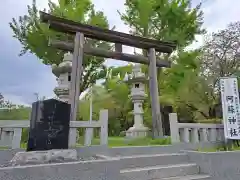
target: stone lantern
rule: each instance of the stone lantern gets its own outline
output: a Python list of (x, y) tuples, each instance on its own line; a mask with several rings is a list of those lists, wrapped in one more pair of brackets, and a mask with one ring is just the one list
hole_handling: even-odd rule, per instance
[(70, 53), (65, 53), (64, 55), (63, 62), (61, 62), (58, 66), (55, 64), (52, 65), (52, 72), (57, 78), (58, 85), (54, 90), (54, 92), (60, 101), (67, 102), (69, 101), (69, 96), (71, 81), (72, 62), (73, 55)]
[(126, 135), (127, 137), (132, 138), (144, 137), (147, 136), (148, 130), (148, 128), (144, 126), (143, 121), (143, 113), (144, 115), (143, 107), (143, 103), (147, 96), (145, 92), (145, 84), (148, 80), (144, 73), (141, 70), (141, 66), (140, 64), (136, 64), (133, 66), (132, 73), (133, 74), (127, 75), (126, 73), (124, 80), (126, 82), (130, 84), (131, 84), (131, 93), (129, 96), (131, 99), (134, 105), (133, 116), (134, 114), (134, 125), (127, 130)]
[[(69, 52), (64, 54), (63, 62), (61, 62), (58, 66), (55, 64), (52, 65), (52, 72), (57, 78), (58, 86), (54, 88), (54, 92), (59, 100), (64, 102), (71, 103), (69, 102), (70, 96), (69, 98), (71, 84), (71, 80), (72, 62), (73, 57), (72, 53)], [(73, 145), (71, 143), (76, 141), (74, 140), (72, 140), (76, 137), (77, 142), (79, 138), (79, 134), (78, 131), (74, 129), (70, 129), (70, 133), (69, 137), (71, 138), (73, 138), (69, 140), (69, 146)]]

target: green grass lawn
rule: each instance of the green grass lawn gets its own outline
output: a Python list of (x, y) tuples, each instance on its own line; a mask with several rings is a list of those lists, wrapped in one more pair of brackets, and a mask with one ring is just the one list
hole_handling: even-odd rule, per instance
[[(108, 146), (111, 147), (131, 146), (146, 146), (163, 145), (167, 145), (171, 144), (170, 138), (159, 139), (145, 138), (132, 139), (127, 139), (124, 137), (109, 137), (108, 140)], [(94, 138), (92, 142), (92, 145), (100, 145), (100, 139), (98, 138)], [(84, 139), (81, 137), (78, 142), (77, 147), (79, 147), (83, 146), (84, 142)], [(26, 143), (21, 143), (21, 148), (26, 149)], [(0, 149), (8, 149), (5, 147), (0, 147)]]
[[(159, 139), (144, 138), (132, 139), (127, 139), (124, 137), (109, 137), (108, 140), (108, 146), (111, 147), (131, 146), (140, 146), (157, 145), (166, 145), (171, 144), (170, 139), (171, 138)], [(100, 139), (98, 138), (94, 138), (92, 142), (92, 145), (100, 145)], [(78, 146), (83, 146), (84, 142), (83, 144), (84, 140), (81, 137)]]
[(234, 145), (230, 148), (227, 147), (223, 145), (221, 146), (209, 148), (202, 148), (198, 149), (198, 151), (203, 152), (213, 152), (228, 151), (240, 151), (240, 147)]

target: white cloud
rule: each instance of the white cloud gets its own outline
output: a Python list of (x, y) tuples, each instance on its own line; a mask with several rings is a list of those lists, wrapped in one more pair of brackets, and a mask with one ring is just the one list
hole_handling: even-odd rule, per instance
[(228, 23), (240, 20), (240, 1), (238, 0), (215, 0), (207, 7), (206, 7), (203, 9), (205, 14), (205, 22), (204, 26), (208, 29), (208, 31), (212, 32), (225, 28)]
[[(208, 0), (202, 9), (204, 13), (204, 22), (203, 27), (206, 28), (209, 33), (218, 31), (218, 30), (226, 28), (227, 25), (231, 22), (239, 21), (240, 19), (240, 1), (234, 0)], [(204, 37), (202, 36), (196, 36), (196, 39), (198, 41), (194, 43), (187, 48), (188, 49), (193, 49), (198, 47), (202, 45), (204, 41)]]

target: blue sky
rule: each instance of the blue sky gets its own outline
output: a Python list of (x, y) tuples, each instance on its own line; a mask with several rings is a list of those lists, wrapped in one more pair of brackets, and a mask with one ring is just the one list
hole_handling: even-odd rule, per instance
[[(18, 104), (31, 104), (36, 98), (34, 93), (38, 93), (42, 96), (51, 97), (54, 95), (52, 91), (56, 85), (56, 78), (52, 75), (50, 67), (42, 64), (40, 60), (35, 57), (34, 55), (28, 54), (21, 57), (18, 57), (21, 47), (20, 43), (12, 37), (12, 33), (8, 24), (13, 17), (17, 17), (26, 13), (27, 5), (31, 4), (31, 0), (8, 0), (2, 2), (0, 8), (0, 40), (1, 44), (0, 53), (0, 92), (4, 95), (6, 99)], [(240, 0), (203, 0), (206, 2), (203, 8), (205, 21), (204, 27), (210, 32), (225, 28), (228, 23), (240, 20)], [(107, 16), (111, 27), (115, 25), (117, 26), (116, 30), (128, 33), (129, 29), (121, 21), (116, 10), (124, 11), (124, 0), (93, 0), (97, 10), (103, 10)], [(47, 7), (47, 0), (37, 0), (38, 7), (42, 9)], [(115, 66), (123, 65), (123, 61), (107, 60), (107, 65), (117, 65)], [(198, 47), (203, 41), (203, 37), (197, 37), (198, 42), (193, 44), (191, 47)], [(134, 50), (126, 46), (123, 51), (130, 53)], [(195, 0), (194, 4), (200, 2), (200, 0)]]

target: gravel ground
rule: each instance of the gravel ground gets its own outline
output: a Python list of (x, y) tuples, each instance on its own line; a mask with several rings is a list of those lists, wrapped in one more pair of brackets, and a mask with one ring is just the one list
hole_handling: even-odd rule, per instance
[[(58, 159), (50, 162), (42, 163), (40, 164), (47, 164), (58, 163), (71, 162), (84, 161), (99, 160), (103, 159), (103, 158), (96, 156), (89, 156), (87, 157), (79, 157), (77, 161), (66, 161), (65, 159), (65, 161), (61, 159)], [(20, 165), (15, 165), (10, 162), (5, 162), (7, 163), (0, 164), (0, 168), (3, 167), (12, 167), (17, 166), (32, 165), (36, 165), (39, 163), (32, 163), (30, 162), (26, 164)]]

